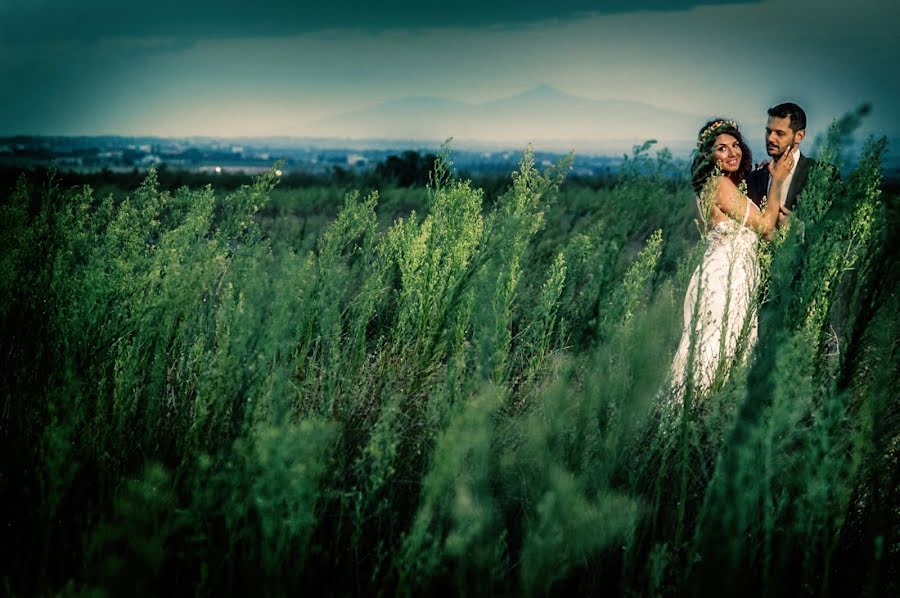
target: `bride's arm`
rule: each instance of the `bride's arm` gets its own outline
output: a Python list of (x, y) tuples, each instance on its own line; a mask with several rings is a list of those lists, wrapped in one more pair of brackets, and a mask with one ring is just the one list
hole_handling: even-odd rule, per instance
[(770, 198), (764, 209), (760, 210), (755, 209), (750, 199), (742, 193), (738, 189), (731, 180), (725, 177), (721, 177), (718, 184), (714, 198), (715, 205), (727, 215), (732, 218), (763, 235), (767, 235), (773, 231), (776, 224), (779, 212), (781, 192), (781, 183), (773, 179), (769, 194)]
[(731, 180), (726, 177), (720, 177), (714, 198), (715, 204), (724, 212), (731, 217), (743, 222), (747, 226), (768, 237), (776, 227), (781, 204), (782, 190), (793, 165), (792, 145), (790, 146), (783, 157), (776, 165), (770, 162), (769, 167), (771, 182), (768, 195), (768, 200), (763, 210), (753, 210), (751, 204), (751, 200), (744, 194), (740, 192)]

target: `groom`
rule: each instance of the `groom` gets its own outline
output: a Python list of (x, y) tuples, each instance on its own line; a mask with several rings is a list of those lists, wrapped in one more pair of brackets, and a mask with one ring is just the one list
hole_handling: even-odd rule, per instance
[[(795, 103), (787, 102), (769, 108), (765, 139), (767, 154), (777, 163), (784, 155), (789, 146), (793, 148), (794, 166), (785, 183), (778, 220), (778, 227), (784, 226), (796, 204), (796, 200), (803, 187), (811, 167), (815, 164), (815, 160), (807, 158), (800, 153), (800, 144), (805, 137), (807, 121), (805, 111)], [(770, 183), (769, 169), (763, 165), (747, 177), (747, 194), (753, 202), (760, 206), (763, 197), (768, 194)]]

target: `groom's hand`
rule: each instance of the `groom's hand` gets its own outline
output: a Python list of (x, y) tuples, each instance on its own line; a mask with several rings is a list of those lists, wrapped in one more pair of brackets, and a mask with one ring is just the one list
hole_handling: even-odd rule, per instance
[(777, 223), (777, 227), (781, 228), (785, 227), (792, 212), (782, 205), (780, 205)]

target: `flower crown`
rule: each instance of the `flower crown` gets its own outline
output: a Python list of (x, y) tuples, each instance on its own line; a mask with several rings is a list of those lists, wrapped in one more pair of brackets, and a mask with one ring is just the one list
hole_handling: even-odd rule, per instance
[(700, 133), (697, 144), (699, 148), (703, 145), (707, 138), (711, 136), (714, 131), (719, 128), (725, 126), (730, 127), (739, 131), (738, 125), (733, 121), (729, 120), (717, 120), (709, 125)]

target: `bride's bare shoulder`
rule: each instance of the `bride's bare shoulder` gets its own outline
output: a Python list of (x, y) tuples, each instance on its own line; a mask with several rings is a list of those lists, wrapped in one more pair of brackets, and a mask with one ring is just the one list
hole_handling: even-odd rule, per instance
[(737, 188), (733, 181), (729, 178), (725, 176), (716, 177), (716, 183), (717, 189), (724, 190), (728, 190), (728, 191), (737, 189)]
[(717, 200), (731, 199), (741, 192), (732, 180), (724, 176), (717, 176), (715, 179), (713, 190)]
[(728, 189), (729, 184), (733, 189), (734, 187), (733, 183), (728, 178), (723, 175), (714, 175), (707, 178), (700, 192), (700, 195), (714, 194), (718, 193), (721, 189)]

